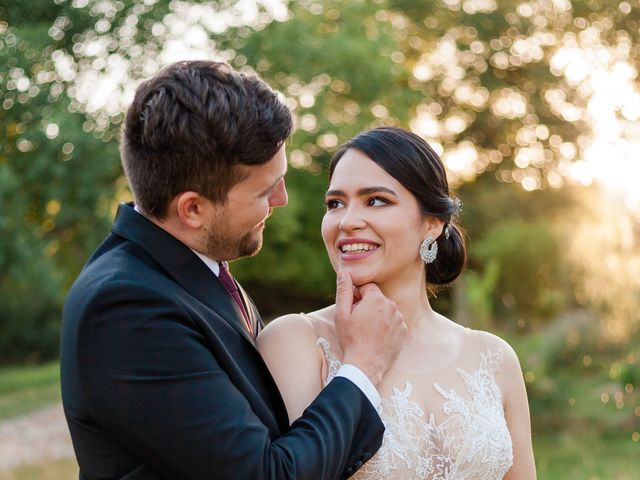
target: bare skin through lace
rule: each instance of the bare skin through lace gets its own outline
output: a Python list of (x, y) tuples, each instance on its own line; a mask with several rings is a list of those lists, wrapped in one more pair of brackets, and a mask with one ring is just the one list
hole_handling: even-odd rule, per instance
[[(378, 452), (353, 478), (357, 480), (380, 479), (473, 480), (487, 480), (502, 479), (511, 466), (513, 461), (512, 442), (505, 420), (500, 390), (494, 378), (502, 366), (502, 350), (480, 353), (478, 369), (469, 372), (459, 368), (455, 371), (462, 377), (466, 391), (464, 396), (452, 389), (445, 389), (435, 382), (432, 386), (441, 397), (444, 420), (438, 423), (433, 412), (427, 413), (413, 398), (413, 385), (408, 381), (401, 387), (394, 387), (390, 396), (383, 398), (379, 412), (386, 428), (382, 446)], [(324, 352), (328, 369), (325, 385), (334, 377), (341, 364), (331, 350), (329, 342), (323, 338), (319, 338), (317, 344)]]

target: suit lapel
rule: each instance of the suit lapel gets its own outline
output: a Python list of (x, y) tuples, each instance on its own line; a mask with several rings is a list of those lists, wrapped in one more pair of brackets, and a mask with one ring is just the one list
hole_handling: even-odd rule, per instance
[[(191, 249), (164, 230), (134, 210), (131, 204), (120, 204), (112, 230), (115, 234), (135, 243), (149, 254), (174, 280), (194, 297), (214, 311), (242, 335), (249, 342), (254, 346), (254, 341), (247, 331), (241, 311), (222, 283), (218, 279)], [(258, 312), (252, 312), (255, 318)], [(244, 291), (243, 296), (248, 299)]]
[[(247, 331), (241, 311), (222, 283), (218, 279), (193, 251), (167, 232), (134, 210), (132, 204), (120, 204), (112, 230), (115, 234), (136, 244), (150, 255), (170, 277), (196, 299), (204, 304), (235, 329), (251, 346), (255, 354), (252, 360), (261, 373), (261, 379), (270, 396), (271, 405), (280, 430), (284, 432), (289, 428), (288, 417), (285, 406), (279, 391), (266, 365), (255, 348), (255, 343)], [(262, 321), (254, 303), (240, 286), (241, 295), (248, 308), (248, 313), (253, 324), (261, 328)]]

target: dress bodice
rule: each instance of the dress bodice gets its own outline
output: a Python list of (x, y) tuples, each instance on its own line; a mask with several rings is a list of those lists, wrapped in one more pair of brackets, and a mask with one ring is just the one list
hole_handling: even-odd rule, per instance
[[(357, 480), (380, 479), (407, 480), (491, 480), (502, 479), (512, 464), (512, 440), (505, 419), (501, 393), (495, 378), (502, 365), (502, 350), (484, 351), (468, 341), (452, 364), (434, 371), (420, 368), (410, 371), (389, 371), (378, 387), (382, 398), (379, 413), (386, 428), (382, 445), (377, 454), (352, 477)], [(341, 363), (332, 352), (330, 343), (324, 338), (319, 338), (317, 342), (324, 352), (327, 363), (326, 385), (335, 375)]]

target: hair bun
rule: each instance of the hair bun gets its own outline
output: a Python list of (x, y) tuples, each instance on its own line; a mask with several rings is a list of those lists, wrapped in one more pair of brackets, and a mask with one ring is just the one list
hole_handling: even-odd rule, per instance
[(427, 282), (433, 285), (445, 285), (450, 283), (460, 275), (466, 264), (466, 251), (464, 235), (461, 229), (455, 223), (451, 223), (446, 227), (449, 233), (448, 238), (444, 231), (442, 235), (436, 240), (438, 244), (438, 254), (434, 262), (427, 265), (427, 271), (426, 276)]

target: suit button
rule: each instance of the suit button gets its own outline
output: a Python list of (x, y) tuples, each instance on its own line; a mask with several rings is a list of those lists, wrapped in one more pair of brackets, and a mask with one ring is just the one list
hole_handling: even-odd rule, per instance
[(353, 467), (348, 467), (345, 472), (345, 473), (347, 477), (352, 476), (355, 471)]
[(362, 456), (362, 460), (365, 462), (369, 460), (369, 458), (370, 460), (372, 456), (371, 454), (367, 452), (368, 453), (366, 453)]
[(355, 469), (357, 470), (361, 468), (363, 464), (363, 462), (359, 460), (360, 461), (356, 461), (354, 465)]

